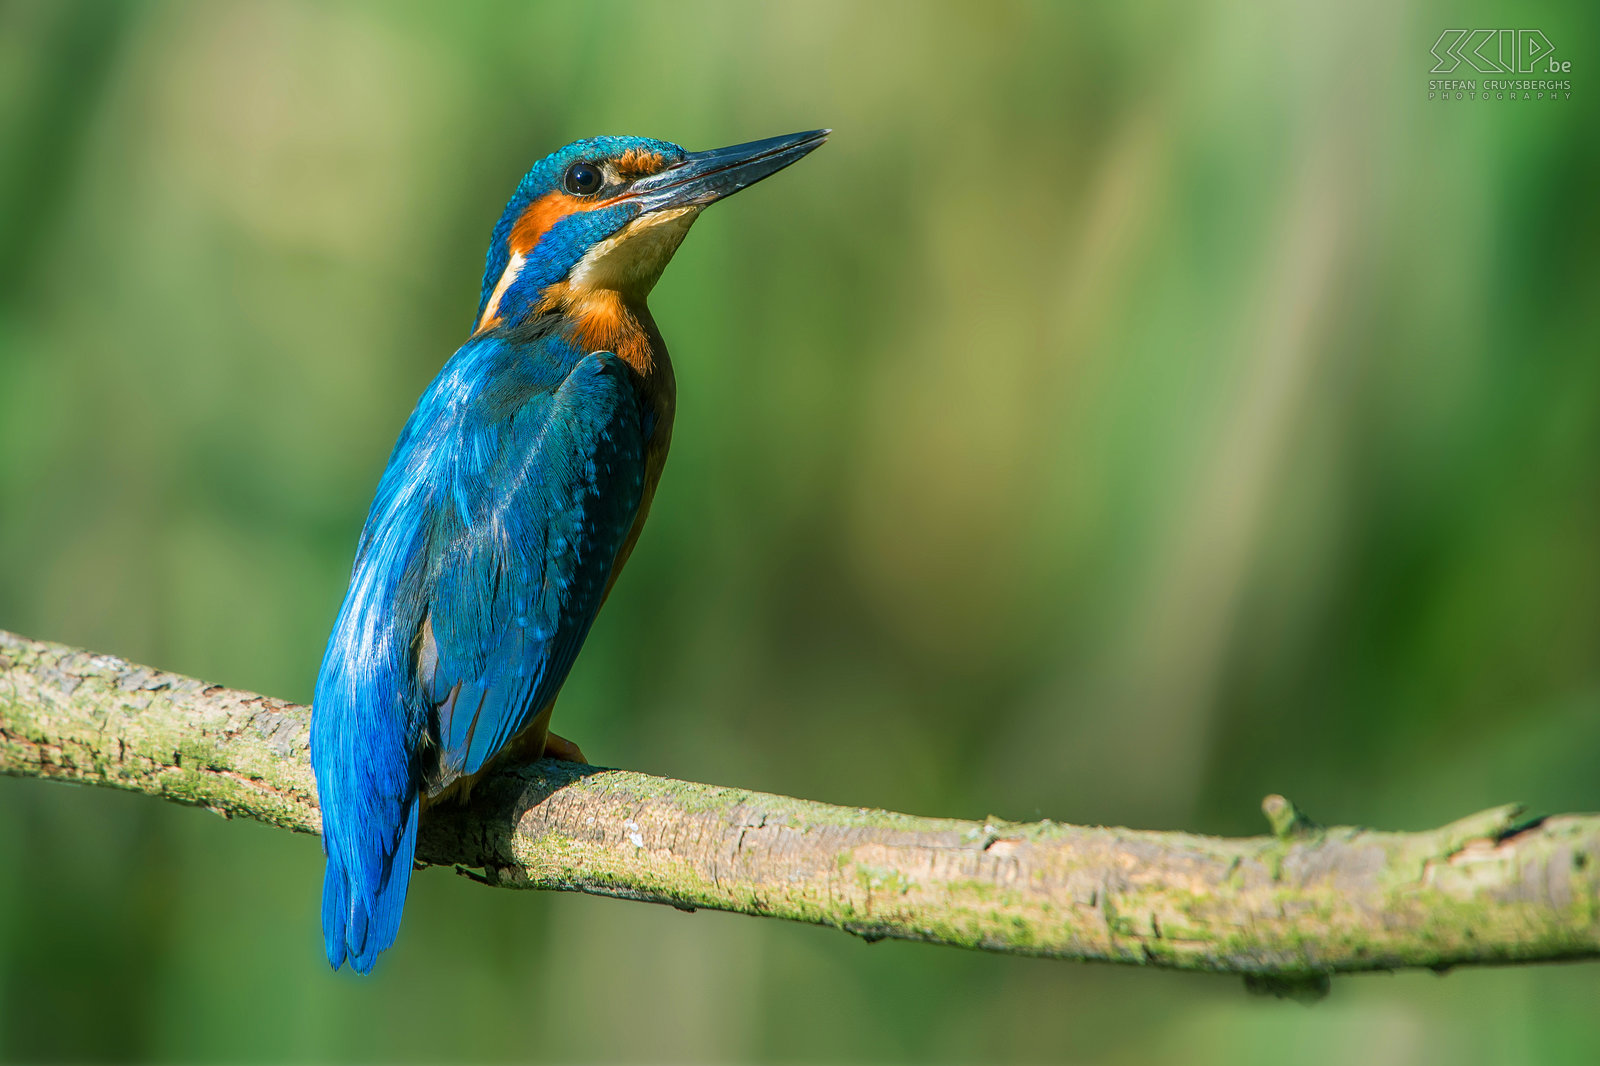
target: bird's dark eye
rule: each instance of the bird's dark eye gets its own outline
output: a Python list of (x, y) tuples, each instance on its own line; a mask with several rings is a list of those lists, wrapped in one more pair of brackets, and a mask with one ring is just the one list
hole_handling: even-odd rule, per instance
[(571, 165), (565, 172), (563, 183), (567, 192), (576, 195), (588, 195), (594, 193), (601, 187), (603, 180), (600, 170), (591, 164), (579, 162)]

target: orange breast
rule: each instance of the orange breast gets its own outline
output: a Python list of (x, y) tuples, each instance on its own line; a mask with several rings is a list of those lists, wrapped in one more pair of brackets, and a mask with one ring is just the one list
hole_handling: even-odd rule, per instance
[[(642, 335), (646, 356), (643, 369), (630, 359), (629, 363), (639, 374), (639, 385), (642, 401), (655, 418), (652, 434), (646, 445), (646, 470), (640, 505), (635, 521), (617, 555), (607, 586), (607, 595), (628, 560), (647, 519), (669, 450), (675, 412), (676, 386), (672, 365), (664, 342), (647, 309), (641, 304), (625, 308)], [(618, 350), (619, 357), (629, 358)]]
[(643, 305), (633, 305), (619, 292), (607, 289), (576, 290), (563, 281), (546, 288), (535, 313), (559, 311), (565, 318), (574, 341), (587, 351), (612, 351), (644, 378), (654, 375), (659, 336)]

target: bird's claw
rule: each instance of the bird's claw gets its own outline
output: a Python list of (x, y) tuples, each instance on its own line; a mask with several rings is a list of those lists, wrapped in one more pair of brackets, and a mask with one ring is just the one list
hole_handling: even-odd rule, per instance
[(552, 758), (575, 763), (588, 765), (588, 761), (577, 744), (553, 733), (548, 733), (545, 740), (543, 755), (548, 758)]

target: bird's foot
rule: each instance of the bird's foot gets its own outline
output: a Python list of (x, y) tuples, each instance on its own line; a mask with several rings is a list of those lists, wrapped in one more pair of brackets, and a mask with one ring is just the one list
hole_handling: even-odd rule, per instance
[(575, 763), (588, 765), (588, 761), (577, 744), (553, 733), (548, 733), (545, 740), (543, 755), (547, 757)]

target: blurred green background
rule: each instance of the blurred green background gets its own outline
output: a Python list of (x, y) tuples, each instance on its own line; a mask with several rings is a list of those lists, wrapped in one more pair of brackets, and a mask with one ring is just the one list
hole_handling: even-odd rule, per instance
[[(1259, 797), (1281, 789), (1321, 820), (1415, 829), (1512, 799), (1545, 811), (1600, 809), (1600, 143), (1595, 4), (1355, 3), (622, 5), (6, 2), (0, 23), (0, 626), (305, 702), (373, 487), (412, 401), (469, 329), (488, 231), (522, 170), (560, 142), (600, 132), (646, 133), (701, 148), (829, 124), (834, 140), (802, 165), (706, 214), (656, 291), (652, 307), (674, 350), (681, 397), (672, 459), (646, 535), (566, 687), (556, 725), (600, 763), (928, 815), (1093, 821), (1233, 834), (1263, 831)], [(1238, 981), (861, 942), (824, 929), (582, 897), (489, 891), (437, 870), (416, 878), (401, 940), (370, 981), (327, 973), (317, 929), (318, 842), (108, 790), (0, 778), (0, 1055), (12, 1060), (1005, 1060), (1098, 1063), (1600, 1062), (1600, 965), (1342, 979), (1318, 1008), (1247, 998)], [(1445, 27), (1538, 26), (1574, 68), (1572, 100), (1429, 103), (1430, 47)]]

